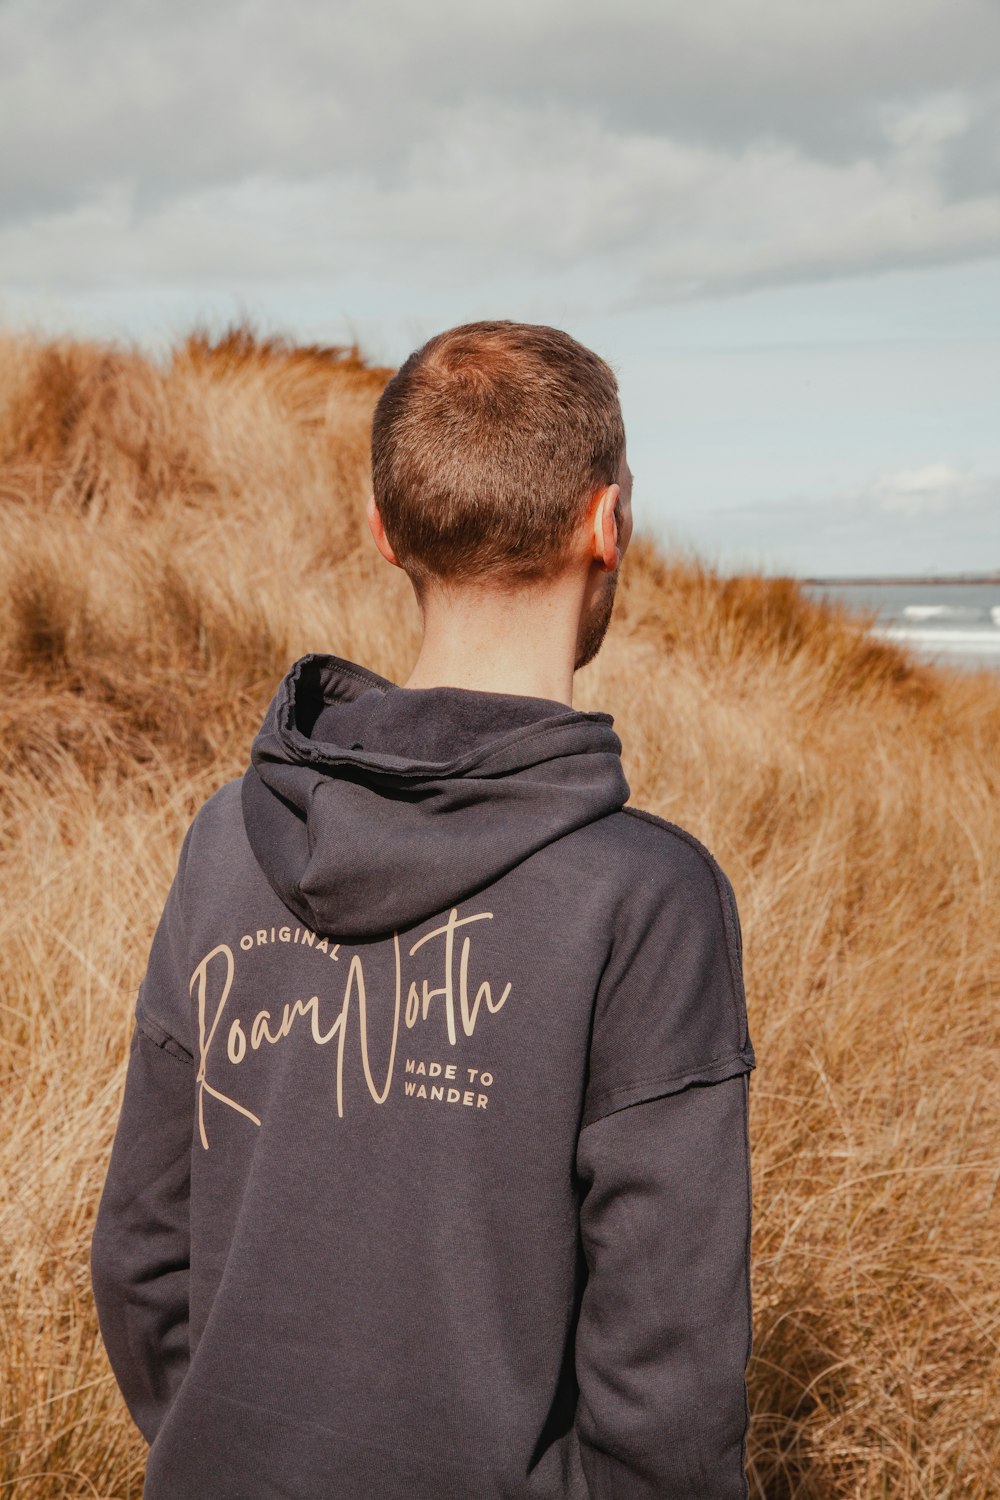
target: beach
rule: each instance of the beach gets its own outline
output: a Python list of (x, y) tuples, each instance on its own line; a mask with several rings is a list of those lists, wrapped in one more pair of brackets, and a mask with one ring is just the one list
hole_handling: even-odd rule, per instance
[(952, 579), (810, 580), (803, 585), (814, 598), (837, 598), (855, 613), (874, 613), (873, 633), (910, 649), (920, 658), (946, 665), (1000, 670), (1000, 577), (972, 579)]

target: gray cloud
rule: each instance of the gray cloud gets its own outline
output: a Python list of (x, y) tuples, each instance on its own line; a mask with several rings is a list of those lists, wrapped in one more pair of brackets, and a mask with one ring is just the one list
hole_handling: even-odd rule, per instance
[(942, 163), (942, 189), (950, 201), (996, 194), (1000, 188), (1000, 86), (976, 100), (971, 110), (968, 126), (950, 142)]
[(985, 253), (1000, 241), (996, 73), (1000, 50), (1000, 8), (988, 0), (865, 0), (806, 6), (795, 0), (718, 0), (710, 6), (627, 0), (611, 13), (603, 0), (511, 0), (505, 5), (436, 0), (432, 25), (425, 10), (402, 2), (266, 5), (243, 0), (173, 4), (9, 0), (0, 7), (0, 263), (7, 287), (64, 289), (143, 273), (178, 284), (208, 279), (330, 277), (358, 265), (401, 269), (424, 286), (466, 275), (557, 274), (590, 259), (621, 302), (653, 300), (897, 265), (937, 263)]

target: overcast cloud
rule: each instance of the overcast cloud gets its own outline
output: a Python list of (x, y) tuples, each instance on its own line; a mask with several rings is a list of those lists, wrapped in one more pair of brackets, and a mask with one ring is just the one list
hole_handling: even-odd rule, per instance
[[(805, 5), (799, 0), (714, 0), (712, 5), (509, 0), (502, 6), (438, 0), (431, 9), (410, 4), (161, 4), (10, 0), (0, 8), (0, 125), (6, 145), (0, 163), (0, 253), (8, 285), (52, 275), (70, 282), (139, 267), (182, 280), (231, 269), (262, 278), (340, 271), (356, 254), (401, 245), (445, 278), (473, 252), (479, 275), (500, 275), (511, 262), (542, 273), (581, 258), (605, 259), (639, 301), (786, 279), (982, 255), (1000, 244), (1000, 7), (991, 0), (853, 0)], [(39, 267), (40, 228), (52, 233)]]
[[(138, 333), (232, 303), (307, 332), (335, 310), (361, 327), (381, 314), (391, 344), (403, 326), (456, 321), (469, 309), (555, 321), (673, 308), (775, 288), (969, 264), (1000, 254), (1000, 6), (993, 0), (681, 0), (505, 0), (504, 5), (437, 0), (432, 4), (214, 1), (0, 0), (0, 316), (88, 326), (134, 324)], [(962, 466), (962, 454), (912, 452), (909, 467)]]

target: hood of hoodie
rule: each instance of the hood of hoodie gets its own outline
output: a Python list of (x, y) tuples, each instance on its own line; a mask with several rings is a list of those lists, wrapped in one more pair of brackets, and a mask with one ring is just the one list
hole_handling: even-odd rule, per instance
[(240, 795), (250, 847), (269, 882), (286, 906), (313, 929), (351, 940), (371, 939), (419, 922), (476, 892), (564, 834), (621, 809), (631, 793), (620, 760), (621, 746), (610, 712), (580, 711), (553, 699), (445, 686), (406, 688), (339, 656), (312, 653), (296, 661), (281, 682), (255, 739)]

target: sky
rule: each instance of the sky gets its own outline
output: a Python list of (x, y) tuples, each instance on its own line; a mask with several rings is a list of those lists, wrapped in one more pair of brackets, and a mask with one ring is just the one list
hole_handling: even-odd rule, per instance
[(0, 327), (113, 339), (164, 352), (195, 325), (219, 332), (235, 320), (309, 342), (357, 342), (375, 361), (396, 363), (433, 331), (474, 318), (514, 318), (562, 326), (606, 357), (618, 375), (634, 475), (634, 526), (720, 566), (809, 575), (1000, 571), (1000, 3), (996, 0), (622, 0), (435, 0), (421, 7), (402, 0), (212, 0), (0, 0)]

